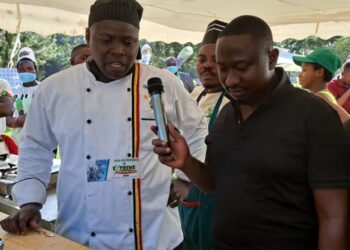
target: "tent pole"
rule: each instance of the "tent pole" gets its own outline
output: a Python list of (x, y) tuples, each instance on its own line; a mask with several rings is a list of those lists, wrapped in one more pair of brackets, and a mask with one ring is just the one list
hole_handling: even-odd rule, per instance
[(12, 49), (8, 64), (8, 68), (12, 68), (13, 64), (13, 59), (15, 56), (17, 52), (21, 45), (20, 36), (20, 34), (21, 30), (20, 30), (22, 18), (21, 14), (20, 5), (17, 1), (16, 5), (17, 11), (17, 15), (16, 20), (17, 18), (16, 35), (16, 39)]

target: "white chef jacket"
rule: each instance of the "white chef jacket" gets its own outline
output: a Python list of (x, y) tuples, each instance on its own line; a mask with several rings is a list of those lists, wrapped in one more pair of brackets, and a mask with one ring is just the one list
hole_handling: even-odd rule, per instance
[[(132, 115), (132, 78), (131, 74), (122, 79), (107, 83), (98, 82), (85, 64), (80, 64), (53, 75), (40, 84), (32, 101), (23, 131), (20, 147), (18, 182), (12, 189), (12, 194), (18, 205), (34, 202), (44, 204), (46, 197), (46, 187), (49, 181), (53, 155), (52, 150), (60, 145), (61, 165), (57, 184), (58, 216), (56, 224), (57, 233), (95, 249), (113, 249), (122, 250), (135, 249), (134, 208), (134, 196), (132, 180), (123, 177), (111, 181), (87, 182), (87, 167), (99, 159), (129, 158), (132, 147), (132, 127), (129, 119)], [(153, 112), (150, 106), (150, 98), (146, 86), (148, 78), (157, 77), (162, 79), (165, 91), (163, 99), (168, 120), (181, 130), (189, 145), (192, 154), (200, 159), (204, 159), (206, 148), (204, 142), (207, 131), (207, 124), (205, 118), (199, 110), (195, 102), (172, 74), (148, 65), (140, 64), (140, 140), (141, 198), (142, 238), (143, 250), (162, 250), (175, 248), (183, 239), (177, 207), (173, 209), (167, 207), (171, 178), (171, 169), (161, 164), (153, 150), (151, 142), (156, 137), (150, 130), (151, 124), (155, 124)]]

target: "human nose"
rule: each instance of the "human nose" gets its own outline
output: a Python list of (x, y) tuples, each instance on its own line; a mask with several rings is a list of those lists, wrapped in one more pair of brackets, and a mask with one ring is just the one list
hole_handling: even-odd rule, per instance
[(239, 83), (239, 78), (237, 74), (232, 70), (230, 71), (229, 71), (225, 80), (225, 85), (229, 87), (233, 87)]
[(206, 69), (211, 69), (215, 67), (216, 67), (216, 65), (213, 61), (209, 60), (207, 60), (203, 63), (203, 67)]
[(124, 55), (125, 53), (125, 46), (123, 46), (123, 44), (119, 42), (115, 42), (111, 45), (110, 50), (110, 52), (113, 54), (120, 55)]

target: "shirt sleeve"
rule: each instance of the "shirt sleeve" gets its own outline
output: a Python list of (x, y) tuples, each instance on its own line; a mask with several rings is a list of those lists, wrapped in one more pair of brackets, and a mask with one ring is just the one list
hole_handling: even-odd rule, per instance
[(308, 177), (311, 188), (344, 188), (350, 186), (350, 169), (349, 165), (350, 159), (350, 141), (346, 134), (344, 129), (336, 112), (325, 103), (312, 109), (312, 114), (309, 118), (307, 124), (307, 150)]
[(332, 81), (327, 85), (327, 89), (331, 92), (336, 99), (338, 99), (340, 96), (339, 92), (337, 90), (337, 81), (340, 81), (338, 80), (334, 80)]
[[(204, 161), (205, 157), (206, 147), (204, 140), (208, 132), (207, 122), (205, 117), (198, 107), (195, 101), (189, 93), (178, 83), (174, 77), (170, 79), (174, 81), (171, 86), (173, 86), (172, 93), (173, 98), (173, 102), (172, 111), (173, 115), (170, 120), (180, 130), (182, 134), (185, 138), (189, 146), (191, 154), (200, 161)], [(176, 171), (177, 177), (184, 180), (189, 181), (185, 174), (180, 171)]]
[(18, 165), (18, 172), (17, 181), (12, 190), (12, 195), (17, 204), (20, 206), (27, 203), (38, 203), (43, 204), (46, 199), (46, 188), (50, 180), (52, 164), (54, 156), (52, 151), (57, 147), (57, 141), (51, 129), (48, 114), (48, 106), (46, 105), (43, 91), (44, 89), (40, 86), (32, 100), (21, 135), (22, 138), (20, 146), (20, 151)]

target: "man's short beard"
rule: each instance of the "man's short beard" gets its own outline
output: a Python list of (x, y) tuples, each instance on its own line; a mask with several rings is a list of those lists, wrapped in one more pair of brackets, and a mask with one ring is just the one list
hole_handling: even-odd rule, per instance
[(220, 83), (216, 83), (216, 84), (205, 85), (203, 84), (204, 89), (205, 87), (206, 93), (217, 93), (223, 91), (223, 88), (221, 84)]

